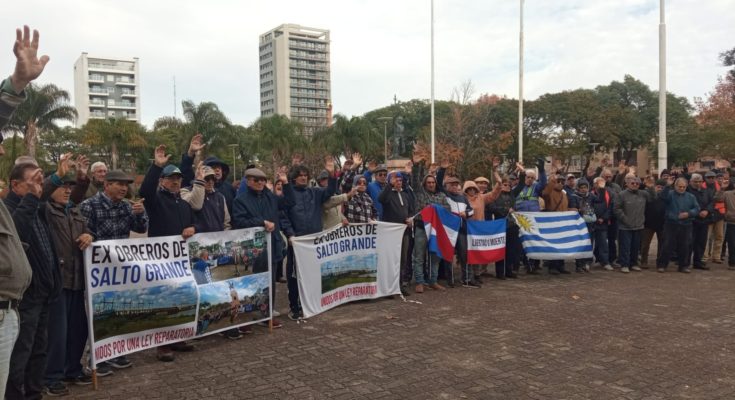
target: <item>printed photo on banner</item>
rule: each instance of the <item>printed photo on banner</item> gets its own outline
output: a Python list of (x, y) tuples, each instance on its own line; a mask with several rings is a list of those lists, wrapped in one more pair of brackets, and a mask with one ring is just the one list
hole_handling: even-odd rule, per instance
[(361, 255), (352, 255), (329, 261), (321, 264), (321, 274), (322, 292), (323, 294), (347, 285), (362, 283), (375, 283), (377, 279), (377, 255), (376, 253)]
[(225, 280), (199, 286), (200, 299), (197, 326), (197, 335), (209, 334), (241, 325), (266, 320), (270, 317), (270, 277), (268, 273), (263, 273)]
[(95, 293), (91, 299), (93, 312), (94, 340), (99, 341), (118, 335), (124, 335), (147, 330), (172, 327), (192, 322), (195, 318), (197, 302), (197, 291), (194, 282), (185, 282), (178, 285), (163, 285), (144, 288), (101, 292)]
[(223, 281), (242, 276), (267, 272), (268, 268), (267, 234), (264, 230), (242, 229), (222, 232), (198, 234), (193, 236), (188, 242), (189, 253), (191, 260), (192, 272), (197, 283), (201, 285)]

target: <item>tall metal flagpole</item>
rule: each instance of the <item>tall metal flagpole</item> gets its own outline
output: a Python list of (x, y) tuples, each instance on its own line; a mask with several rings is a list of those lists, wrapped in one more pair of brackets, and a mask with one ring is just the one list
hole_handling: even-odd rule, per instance
[(518, 161), (523, 162), (523, 90), (524, 68), (524, 59), (523, 55), (524, 49), (523, 14), (524, 8), (524, 0), (520, 0), (520, 24), (519, 47), (519, 90), (518, 123)]
[(435, 120), (434, 97), (435, 84), (434, 77), (434, 0), (431, 0), (431, 108), (431, 162), (434, 163), (435, 161)]
[(667, 126), (666, 111), (666, 95), (667, 91), (666, 86), (666, 35), (665, 12), (665, 0), (660, 0), (660, 13), (659, 36), (659, 131), (658, 154), (658, 173), (660, 174), (663, 169), (667, 168), (667, 145), (666, 130)]

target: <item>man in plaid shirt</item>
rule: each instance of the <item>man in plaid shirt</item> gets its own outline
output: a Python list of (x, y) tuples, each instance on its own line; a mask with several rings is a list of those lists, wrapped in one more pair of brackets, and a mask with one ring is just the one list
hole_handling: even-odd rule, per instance
[(346, 209), (346, 218), (351, 223), (368, 223), (376, 220), (378, 215), (376, 209), (370, 196), (367, 192), (367, 179), (362, 175), (358, 175), (354, 178), (352, 187), (357, 189), (357, 194), (354, 195), (347, 204)]
[(142, 201), (129, 203), (124, 200), (128, 190), (128, 185), (134, 180), (121, 171), (110, 171), (105, 178), (104, 191), (97, 194), (81, 203), (80, 211), (88, 219), (88, 227), (92, 231), (95, 241), (117, 239), (128, 239), (131, 231), (139, 233), (145, 233), (148, 226), (148, 219)]

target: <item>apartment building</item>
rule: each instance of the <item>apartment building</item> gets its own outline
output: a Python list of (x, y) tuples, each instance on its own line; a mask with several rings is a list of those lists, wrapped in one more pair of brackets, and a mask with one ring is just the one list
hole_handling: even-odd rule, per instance
[(260, 92), (261, 116), (280, 114), (301, 122), (304, 126), (304, 134), (310, 136), (318, 129), (331, 125), (332, 115), (330, 65), (330, 39), (328, 30), (306, 27), (294, 24), (283, 24), (260, 36), (259, 46), (260, 64)]
[(139, 62), (138, 58), (122, 59), (91, 57), (86, 53), (82, 53), (74, 65), (74, 83), (75, 89), (74, 96), (75, 104), (78, 114), (76, 126), (80, 127), (85, 124), (91, 119), (116, 118), (123, 118), (134, 121), (141, 122), (140, 97)]

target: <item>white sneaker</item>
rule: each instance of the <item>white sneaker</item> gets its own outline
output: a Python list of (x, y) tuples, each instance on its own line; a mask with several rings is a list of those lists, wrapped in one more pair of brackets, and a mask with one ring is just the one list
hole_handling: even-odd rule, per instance
[(278, 310), (273, 310), (272, 315), (273, 317), (277, 317), (281, 316), (280, 312), (276, 311)]
[(589, 264), (585, 264), (583, 268), (585, 272), (590, 272), (590, 268), (591, 269)]
[(625, 273), (629, 273), (630, 271), (631, 270), (627, 267), (622, 267), (620, 272)]
[(613, 271), (614, 269), (610, 264), (606, 264), (604, 267), (605, 270), (609, 271)]
[(643, 270), (641, 268), (637, 266), (633, 266), (632, 268), (631, 266), (631, 270), (639, 272)]

